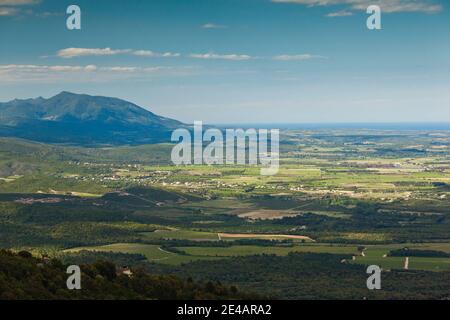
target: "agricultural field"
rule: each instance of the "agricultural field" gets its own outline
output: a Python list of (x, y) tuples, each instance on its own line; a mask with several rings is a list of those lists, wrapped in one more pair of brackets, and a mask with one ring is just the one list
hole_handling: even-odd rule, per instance
[(226, 257), (257, 255), (261, 254), (272, 255), (286, 255), (293, 252), (314, 253), (346, 254), (356, 254), (357, 250), (356, 246), (343, 246), (321, 245), (301, 245), (289, 247), (284, 247), (276, 246), (270, 247), (239, 245), (241, 246), (234, 246), (222, 248), (202, 247), (179, 247), (178, 249), (190, 255), (197, 256)]
[[(360, 255), (356, 256), (356, 259), (351, 262), (366, 265), (378, 265), (385, 269), (405, 269), (405, 265), (406, 257), (395, 257), (389, 256), (389, 252), (392, 250), (398, 249), (406, 247), (410, 249), (426, 250), (430, 250), (450, 253), (450, 243), (427, 243), (423, 244), (388, 245), (372, 246), (368, 246), (364, 252), (364, 256)], [(450, 258), (432, 257), (412, 257), (408, 257), (407, 270), (414, 270), (445, 271), (450, 271)]]
[(138, 244), (122, 243), (117, 243), (115, 244), (92, 247), (84, 247), (69, 249), (64, 252), (75, 253), (84, 250), (95, 252), (107, 252), (120, 253), (137, 254), (141, 254), (145, 256), (149, 262), (152, 262), (166, 264), (173, 264), (177, 265), (190, 262), (201, 259), (213, 259), (206, 256), (192, 256), (182, 255), (164, 250), (164, 249), (157, 245)]
[[(241, 260), (260, 261), (256, 257), (272, 261), (273, 256), (288, 262), (293, 254), (297, 260), (314, 255), (314, 259), (330, 259), (348, 270), (374, 264), (381, 266), (384, 271), (445, 273), (450, 271), (450, 258), (445, 255), (450, 249), (450, 133), (444, 132), (412, 131), (342, 130), (323, 129), (319, 130), (287, 130), (282, 132), (280, 149), (281, 165), (278, 175), (261, 177), (258, 166), (241, 165), (227, 166), (172, 166), (169, 159), (170, 144), (120, 147), (90, 148), (41, 144), (16, 139), (1, 138), (0, 146), (0, 247), (17, 251), (25, 249), (39, 256), (70, 256), (71, 261), (82, 263), (86, 259), (114, 257), (122, 264), (145, 264), (147, 268), (185, 275), (178, 267), (186, 266), (201, 278), (201, 270), (221, 260), (225, 266)], [(427, 251), (426, 255), (404, 256), (395, 255), (395, 251), (404, 248)]]
[[(192, 247), (174, 247), (175, 251), (170, 251), (158, 245), (120, 243), (116, 244), (92, 247), (82, 247), (66, 250), (66, 252), (78, 252), (82, 250), (86, 250), (96, 252), (116, 252), (132, 254), (141, 254), (145, 256), (149, 262), (174, 265), (177, 265), (198, 260), (217, 259), (224, 259), (232, 257), (259, 255), (276, 255), (283, 256), (293, 253), (324, 253), (340, 255), (351, 255), (353, 259), (346, 259), (344, 263), (350, 263), (366, 265), (377, 265), (386, 270), (394, 269), (401, 270), (405, 270), (405, 257), (394, 257), (388, 256), (389, 252), (394, 249), (402, 248), (402, 246), (396, 245), (387, 245), (369, 246), (362, 251), (359, 251), (357, 246), (325, 244), (311, 245), (273, 246), (243, 245), (234, 245), (223, 247), (191, 246)], [(450, 271), (450, 258), (428, 257), (408, 257), (409, 263), (406, 270)], [(442, 247), (442, 245), (436, 246), (433, 244), (425, 244), (420, 246), (411, 245), (407, 247), (414, 249), (425, 249), (423, 248), (436, 249)], [(450, 244), (445, 244), (447, 249)]]

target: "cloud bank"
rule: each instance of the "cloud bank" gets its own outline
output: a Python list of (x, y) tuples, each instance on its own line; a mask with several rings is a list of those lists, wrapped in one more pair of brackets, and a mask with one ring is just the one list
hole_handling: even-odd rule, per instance
[(28, 65), (10, 64), (8, 65), (0, 65), (0, 83), (45, 82), (101, 82), (119, 80), (130, 78), (145, 78), (159, 76), (187, 76), (193, 74), (195, 71), (193, 67), (173, 67), (161, 66), (149, 67), (127, 66), (99, 66), (91, 64), (87, 65)]
[(317, 58), (321, 59), (325, 59), (327, 57), (317, 55), (307, 54), (303, 54), (291, 55), (283, 54), (285, 55), (280, 55), (273, 57), (274, 60), (283, 61), (301, 61), (313, 59), (317, 59)]
[(148, 57), (178, 57), (181, 55), (178, 53), (170, 53), (172, 52), (159, 53), (148, 50), (140, 50), (122, 49), (100, 48), (68, 48), (57, 51), (57, 56), (61, 58), (70, 58), (92, 56), (108, 56), (125, 54), (129, 54), (137, 56)]
[(213, 23), (205, 23), (207, 24), (203, 24), (201, 27), (205, 29), (223, 29), (228, 28), (227, 26)]
[(238, 61), (249, 60), (253, 58), (249, 55), (243, 54), (221, 54), (209, 53), (206, 53), (202, 54), (191, 54), (190, 57), (195, 59), (214, 60), (227, 60)]
[(311, 7), (316, 6), (333, 6), (342, 5), (346, 6), (347, 10), (366, 10), (369, 5), (378, 5), (384, 13), (416, 12), (427, 13), (436, 13), (442, 11), (443, 9), (442, 5), (438, 4), (434, 1), (428, 0), (270, 0), (274, 3), (287, 3), (303, 5)]
[[(39, 4), (40, 0), (0, 0), (0, 17), (5, 16), (13, 16), (17, 15), (23, 11), (17, 7), (23, 6)], [(28, 13), (33, 13), (29, 10), (27, 10)]]

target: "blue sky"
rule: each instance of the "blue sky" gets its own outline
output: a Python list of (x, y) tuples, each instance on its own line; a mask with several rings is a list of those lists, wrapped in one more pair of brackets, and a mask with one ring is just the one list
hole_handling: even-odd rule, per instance
[[(212, 123), (287, 122), (385, 122), (450, 121), (450, 15), (448, 2), (435, 0), (156, 0), (149, 1), (80, 0), (0, 0), (0, 101), (40, 96), (49, 97), (63, 90), (98, 95), (116, 96), (134, 102), (159, 114), (190, 122), (197, 120)], [(382, 30), (372, 31), (366, 28), (366, 7), (371, 4), (379, 4), (382, 9)], [(82, 12), (82, 30), (69, 31), (66, 27), (66, 7), (71, 4), (79, 5)]]

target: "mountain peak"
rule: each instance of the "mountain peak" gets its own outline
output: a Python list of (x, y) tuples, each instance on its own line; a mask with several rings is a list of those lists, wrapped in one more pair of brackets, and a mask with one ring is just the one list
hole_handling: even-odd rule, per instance
[(57, 96), (62, 96), (73, 95), (71, 96), (75, 95), (79, 95), (78, 94), (67, 91), (61, 91), (61, 92), (54, 96), (54, 97)]
[(42, 142), (64, 142), (74, 144), (137, 144), (159, 142), (168, 142), (170, 138), (170, 132), (174, 129), (185, 125), (177, 121), (161, 117), (135, 104), (121, 99), (101, 96), (93, 96), (63, 91), (48, 99), (41, 98), (21, 100), (15, 100), (5, 103), (0, 103), (0, 136), (14, 136)]
[(50, 99), (59, 98), (73, 98), (80, 97), (78, 98), (85, 97), (90, 97), (94, 98), (94, 96), (92, 96), (85, 94), (80, 94), (67, 91), (61, 91), (61, 92), (57, 94), (52, 97), (48, 98)]

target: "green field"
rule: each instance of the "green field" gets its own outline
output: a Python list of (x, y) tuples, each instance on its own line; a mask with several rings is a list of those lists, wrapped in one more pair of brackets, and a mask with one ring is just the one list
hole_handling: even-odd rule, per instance
[(184, 239), (197, 241), (200, 240), (218, 240), (218, 236), (217, 233), (205, 232), (186, 230), (181, 230), (175, 229), (177, 230), (157, 230), (153, 232), (146, 232), (142, 233), (145, 239)]
[(240, 246), (234, 246), (222, 248), (204, 247), (177, 247), (181, 250), (190, 255), (197, 256), (226, 257), (239, 256), (254, 255), (265, 254), (286, 255), (292, 252), (326, 253), (341, 254), (355, 254), (357, 248), (353, 246), (341, 246), (319, 245), (306, 245), (287, 247), (283, 247), (279, 246), (275, 247), (251, 246), (242, 245)]
[(177, 247), (176, 249), (183, 251), (186, 255), (169, 252), (156, 245), (123, 243), (118, 243), (109, 245), (88, 247), (80, 247), (67, 250), (65, 252), (75, 252), (83, 250), (128, 253), (137, 253), (142, 254), (151, 262), (166, 264), (180, 264), (202, 259), (225, 258), (236, 256), (258, 255), (263, 254), (286, 255), (292, 252), (317, 253), (350, 254), (355, 254), (357, 250), (355, 246), (312, 245), (307, 245), (287, 247), (273, 246), (275, 247), (251, 246), (244, 245), (227, 247)]
[[(90, 247), (81, 247), (68, 250), (70, 252), (76, 252), (82, 250), (100, 251), (130, 253), (137, 253), (142, 254), (151, 262), (166, 264), (180, 264), (192, 261), (215, 258), (227, 258), (239, 256), (247, 256), (254, 255), (271, 254), (283, 256), (293, 252), (302, 253), (319, 253), (342, 254), (354, 256), (355, 260), (348, 260), (348, 262), (367, 265), (378, 265), (384, 269), (403, 269), (405, 257), (390, 257), (386, 256), (390, 250), (401, 248), (399, 245), (382, 246), (368, 246), (364, 252), (364, 257), (358, 251), (357, 246), (324, 244), (304, 245), (296, 245), (288, 247), (278, 246), (264, 246), (238, 245), (227, 247), (177, 247), (176, 249), (184, 253), (182, 254), (166, 251), (157, 245), (122, 243), (109, 245)], [(450, 259), (445, 258), (409, 257), (409, 270), (450, 271)], [(431, 248), (435, 249), (442, 248), (449, 250), (450, 244), (425, 244), (417, 246), (411, 245), (410, 248)]]
[[(413, 249), (432, 250), (450, 252), (450, 243), (440, 244), (428, 243), (430, 244), (419, 244), (421, 245), (414, 244), (382, 246), (367, 246), (367, 250), (364, 251), (365, 256), (358, 255), (353, 263), (368, 265), (377, 265), (385, 269), (404, 269), (405, 261), (405, 257), (391, 257), (387, 256), (390, 250), (406, 247)], [(450, 258), (420, 257), (409, 257), (409, 263), (408, 270), (448, 271), (450, 270)]]
[(126, 253), (141, 254), (145, 256), (149, 262), (152, 262), (166, 264), (174, 264), (176, 265), (193, 261), (201, 259), (211, 259), (213, 258), (205, 257), (187, 256), (174, 253), (166, 251), (159, 246), (155, 245), (140, 244), (126, 243), (119, 243), (115, 244), (102, 246), (83, 247), (66, 250), (66, 252), (75, 252), (83, 250), (94, 251), (115, 252)]

